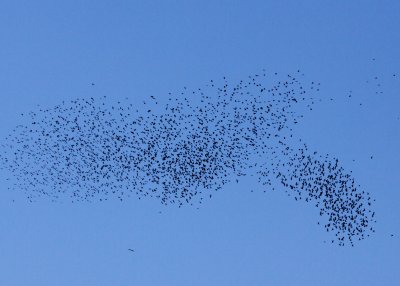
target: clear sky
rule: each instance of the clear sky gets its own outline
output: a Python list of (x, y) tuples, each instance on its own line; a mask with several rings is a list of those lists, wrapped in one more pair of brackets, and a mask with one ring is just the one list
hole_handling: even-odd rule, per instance
[(318, 211), (309, 204), (296, 202), (278, 187), (275, 192), (249, 191), (263, 188), (250, 179), (239, 184), (226, 186), (198, 209), (189, 207), (165, 207), (155, 200), (138, 200), (133, 197), (122, 202), (80, 203), (38, 201), (30, 204), (23, 193), (8, 190), (5, 174), (0, 173), (0, 285), (166, 285), (400, 285), (399, 261), (400, 251), (400, 197), (398, 183), (400, 176), (400, 95), (400, 5), (399, 1), (204, 1), (43, 1), (1, 0), (0, 6), (0, 137), (4, 138), (25, 120), (20, 114), (36, 110), (38, 105), (50, 108), (63, 101), (83, 97), (100, 97), (105, 95), (114, 100), (127, 97), (135, 103), (154, 95), (162, 99), (186, 86), (196, 89), (212, 79), (220, 79), (225, 76), (234, 82), (265, 69), (271, 72), (290, 73), (300, 69), (308, 79), (321, 83), (320, 97), (325, 99), (308, 112), (295, 131), (312, 150), (338, 157), (345, 168), (352, 171), (355, 178), (376, 200), (374, 207), (378, 221), (374, 235), (352, 247), (323, 243), (328, 237), (324, 229), (317, 225)]

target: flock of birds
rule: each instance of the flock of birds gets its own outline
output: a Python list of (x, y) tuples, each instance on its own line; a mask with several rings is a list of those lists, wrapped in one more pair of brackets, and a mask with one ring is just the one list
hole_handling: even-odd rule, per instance
[(316, 101), (314, 96), (319, 90), (319, 83), (311, 82), (304, 85), (300, 71), (282, 77), (276, 73), (268, 74), (264, 71), (233, 84), (225, 78), (219, 83), (212, 80), (204, 87), (193, 90), (185, 89), (177, 96), (170, 96), (165, 106), (152, 96), (139, 108), (128, 101), (109, 104), (107, 98), (82, 98), (63, 103), (53, 108), (29, 113), (29, 124), (18, 126), (5, 140), (0, 157), (3, 168), (13, 173), (15, 180), (14, 189), (25, 191), (29, 201), (45, 195), (52, 200), (93, 201), (103, 201), (114, 197), (122, 201), (133, 194), (140, 198), (155, 197), (164, 204), (197, 205), (230, 182), (239, 182), (240, 178), (251, 173), (256, 174), (265, 191), (279, 183), (283, 186), (288, 194), (298, 200), (304, 200), (313, 204), (318, 208), (326, 231), (334, 233), (333, 241), (341, 245), (364, 239), (374, 231), (371, 225), (375, 221), (369, 194), (361, 190), (350, 173), (342, 167), (338, 159), (319, 155), (295, 138), (293, 129), (303, 116), (304, 110), (311, 109)]

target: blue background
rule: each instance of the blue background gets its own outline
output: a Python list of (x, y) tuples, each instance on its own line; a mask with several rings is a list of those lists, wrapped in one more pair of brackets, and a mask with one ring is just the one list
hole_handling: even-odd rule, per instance
[(238, 185), (227, 186), (199, 209), (187, 207), (164, 207), (154, 200), (139, 200), (132, 198), (123, 202), (113, 201), (101, 203), (27, 202), (22, 193), (7, 191), (6, 174), (0, 174), (0, 285), (307, 285), (400, 285), (399, 259), (400, 251), (399, 165), (400, 127), (400, 32), (400, 3), (396, 1), (265, 1), (53, 1), (36, 1), (0, 0), (0, 136), (5, 138), (16, 125), (25, 123), (20, 114), (36, 109), (36, 105), (51, 107), (65, 100), (81, 97), (106, 95), (114, 100), (127, 97), (138, 103), (152, 95), (163, 98), (185, 86), (196, 88), (211, 80), (226, 76), (234, 81), (264, 69), (285, 74), (301, 69), (309, 79), (321, 82), (320, 97), (325, 99), (307, 114), (296, 130), (296, 136), (302, 138), (312, 150), (338, 157), (345, 168), (352, 171), (358, 182), (376, 199), (375, 208), (377, 215), (376, 235), (350, 248), (324, 243), (326, 232), (317, 225), (318, 209), (288, 197), (281, 188), (274, 192), (249, 192), (249, 188), (260, 189), (250, 178)]

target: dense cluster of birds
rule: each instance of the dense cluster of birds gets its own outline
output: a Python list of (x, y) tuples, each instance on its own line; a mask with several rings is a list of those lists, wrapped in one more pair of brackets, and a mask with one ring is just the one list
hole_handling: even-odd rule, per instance
[[(280, 157), (286, 157), (285, 161), (280, 160), (275, 163), (277, 167), (274, 171), (274, 176), (285, 188), (287, 194), (294, 197), (296, 201), (303, 200), (314, 203), (319, 210), (319, 216), (325, 216), (326, 220), (324, 226), (327, 232), (334, 232), (335, 237), (340, 245), (344, 245), (347, 239), (353, 246), (353, 241), (355, 237), (360, 240), (370, 236), (369, 232), (376, 232), (371, 225), (375, 221), (375, 213), (371, 208), (373, 200), (368, 192), (363, 191), (359, 191), (361, 185), (357, 185), (353, 177), (350, 172), (346, 172), (343, 167), (339, 165), (339, 159), (335, 158), (331, 158), (327, 155), (323, 156), (318, 155), (317, 152), (309, 152), (307, 145), (306, 144), (301, 148), (294, 150), (288, 146), (281, 151)], [(268, 165), (263, 165), (264, 170), (258, 172), (262, 174), (268, 171)], [(270, 180), (264, 181), (263, 184), (271, 184)], [(260, 175), (259, 180), (263, 181), (264, 177)]]
[(230, 182), (238, 181), (241, 177), (255, 171), (265, 190), (279, 182), (290, 196), (312, 202), (319, 208), (321, 217), (326, 219), (325, 229), (329, 232), (334, 231), (338, 244), (343, 245), (347, 241), (353, 244), (354, 239), (363, 239), (373, 230), (371, 224), (374, 220), (369, 193), (362, 192), (350, 173), (345, 171), (336, 158), (317, 156), (317, 152), (310, 152), (305, 144), (300, 145), (291, 131), (303, 116), (304, 110), (311, 109), (316, 101), (314, 96), (319, 90), (319, 83), (311, 82), (303, 84), (301, 71), (284, 76), (264, 71), (231, 85), (225, 77), (218, 83), (212, 80), (201, 88), (190, 90), (186, 86), (178, 96), (170, 95), (166, 104), (159, 104), (158, 98), (151, 96), (140, 108), (127, 101), (110, 104), (106, 98), (80, 98), (51, 108), (29, 113), (29, 124), (19, 125), (6, 139), (2, 147), (2, 168), (12, 172), (15, 178), (14, 189), (23, 190), (31, 201), (43, 195), (54, 200), (66, 199), (74, 201), (102, 201), (114, 197), (121, 200), (134, 194), (139, 198), (150, 196), (158, 199), (164, 204), (199, 204)]

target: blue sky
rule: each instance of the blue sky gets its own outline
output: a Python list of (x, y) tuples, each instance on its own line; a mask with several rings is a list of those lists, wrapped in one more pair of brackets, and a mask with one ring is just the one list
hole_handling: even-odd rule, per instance
[(317, 225), (318, 210), (307, 204), (297, 202), (278, 189), (274, 192), (249, 192), (248, 188), (261, 189), (250, 179), (238, 185), (229, 185), (215, 195), (199, 209), (187, 207), (165, 207), (155, 200), (138, 200), (133, 197), (123, 202), (79, 203), (39, 201), (30, 204), (21, 193), (8, 191), (5, 173), (1, 175), (0, 210), (0, 285), (398, 285), (400, 281), (397, 263), (400, 252), (400, 210), (397, 204), (400, 198), (398, 186), (400, 155), (400, 98), (400, 33), (400, 4), (396, 1), (41, 1), (3, 1), (0, 5), (0, 134), (4, 139), (16, 125), (27, 123), (20, 114), (35, 110), (37, 105), (48, 107), (79, 97), (100, 97), (105, 95), (115, 101), (127, 97), (133, 102), (139, 102), (152, 95), (166, 99), (169, 92), (179, 92), (184, 85), (193, 88), (202, 86), (211, 79), (219, 79), (226, 76), (234, 82), (264, 69), (285, 74), (301, 69), (308, 79), (321, 83), (321, 102), (316, 104), (312, 112), (307, 112), (295, 132), (313, 150), (340, 158), (343, 165), (376, 200), (375, 207), (378, 222), (375, 235), (351, 248), (323, 243), (327, 233)]

